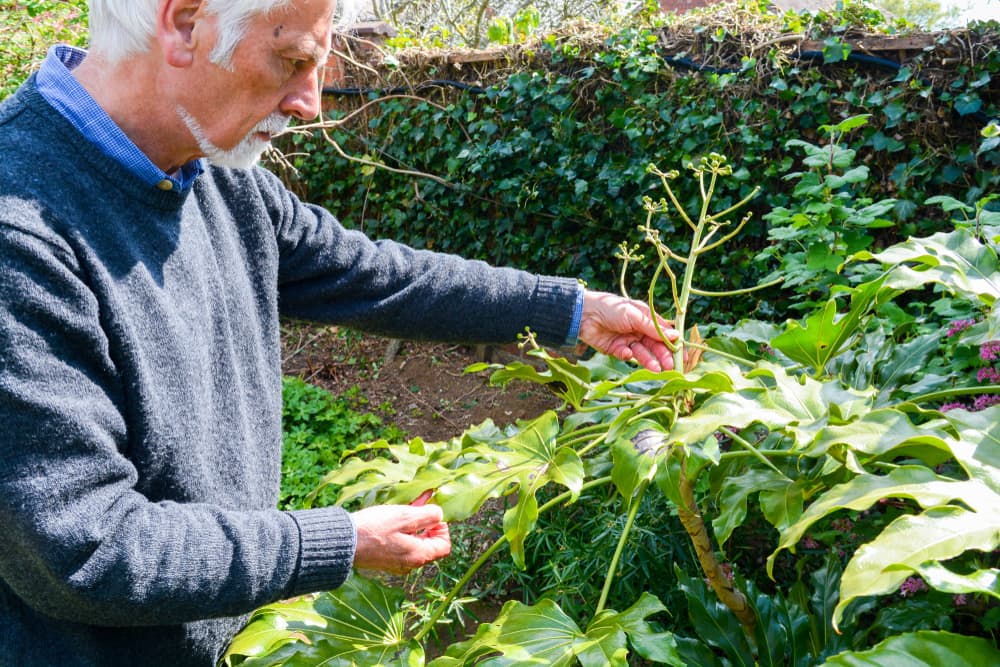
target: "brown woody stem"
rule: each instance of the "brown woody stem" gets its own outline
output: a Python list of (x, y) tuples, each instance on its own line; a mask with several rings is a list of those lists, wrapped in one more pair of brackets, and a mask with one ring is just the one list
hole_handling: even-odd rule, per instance
[(694, 496), (693, 483), (683, 472), (679, 477), (679, 491), (682, 502), (677, 508), (679, 519), (692, 540), (700, 564), (712, 588), (718, 597), (734, 614), (742, 625), (749, 638), (753, 638), (757, 619), (744, 594), (734, 588), (717, 558), (702, 515), (697, 506)]

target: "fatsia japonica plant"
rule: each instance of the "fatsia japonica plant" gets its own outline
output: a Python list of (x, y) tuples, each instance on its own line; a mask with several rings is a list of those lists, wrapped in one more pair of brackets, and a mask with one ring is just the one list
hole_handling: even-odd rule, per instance
[[(747, 288), (715, 295), (697, 290), (698, 262), (737, 235), (748, 219), (730, 220), (752, 196), (722, 212), (712, 212), (712, 195), (732, 169), (721, 155), (711, 155), (689, 166), (701, 190), (702, 207), (692, 216), (679, 205), (671, 184), (680, 174), (649, 167), (667, 195), (659, 201), (646, 200), (647, 221), (640, 229), (657, 267), (647, 295), (651, 308), (672, 319), (682, 336), (673, 344), (675, 370), (656, 373), (599, 355), (576, 363), (535, 348), (540, 365), (515, 363), (494, 371), (494, 381), (526, 380), (549, 385), (572, 409), (562, 421), (554, 411), (504, 430), (487, 421), (446, 442), (377, 443), (358, 450), (324, 481), (341, 489), (339, 502), (408, 503), (428, 490), (452, 523), (469, 519), (490, 499), (504, 497), (508, 505), (496, 538), (431, 612), (414, 621), (402, 590), (356, 574), (338, 590), (260, 609), (223, 659), (227, 665), (409, 665), (415, 667), (550, 665), (846, 666), (896, 664), (957, 667), (1000, 663), (995, 633), (1000, 593), (1000, 405), (981, 410), (945, 409), (956, 397), (1000, 393), (1000, 387), (969, 383), (937, 361), (944, 339), (955, 332), (926, 315), (905, 315), (908, 305), (932, 295), (975, 315), (958, 335), (966, 345), (983, 345), (1000, 338), (997, 228), (976, 224), (852, 256), (854, 283), (839, 286), (805, 319), (780, 324), (752, 321), (721, 329), (704, 322), (705, 341), (686, 319), (691, 297), (747, 298)], [(482, 567), (503, 549), (522, 568), (540, 517), (566, 508), (586, 494), (614, 488), (622, 517), (616, 548), (605, 555), (604, 585), (587, 618), (573, 617), (543, 594), (536, 604), (508, 600), (497, 617), (429, 662), (423, 647), (438, 621)], [(686, 571), (666, 559), (656, 565), (675, 579), (687, 605), (686, 617), (647, 591), (619, 608), (609, 606), (628, 542), (641, 523), (640, 502), (649, 493), (667, 498), (689, 537), (699, 571)], [(685, 253), (676, 252), (656, 229), (663, 215), (677, 215), (692, 232)], [(740, 556), (739, 536), (751, 521), (769, 541), (758, 563)], [(622, 290), (628, 265), (642, 260), (638, 246), (622, 245)], [(949, 609), (961, 602), (982, 624), (954, 623)], [(917, 604), (912, 591), (921, 588), (938, 596)], [(660, 292), (670, 294), (670, 307), (657, 304)]]

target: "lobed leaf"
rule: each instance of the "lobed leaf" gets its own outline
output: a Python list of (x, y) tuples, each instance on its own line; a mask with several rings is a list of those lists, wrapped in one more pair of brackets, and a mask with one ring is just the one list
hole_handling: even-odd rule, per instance
[(1000, 512), (1000, 497), (987, 486), (977, 480), (955, 481), (937, 475), (930, 469), (920, 466), (902, 466), (885, 475), (862, 474), (845, 483), (832, 487), (811, 504), (797, 521), (782, 532), (777, 549), (768, 557), (767, 564), (768, 575), (772, 575), (774, 561), (781, 550), (793, 548), (816, 521), (834, 512), (845, 509), (862, 510), (869, 508), (883, 498), (908, 498), (916, 501), (924, 508), (933, 508), (958, 500), (973, 508), (985, 512), (992, 510)]
[(872, 541), (859, 547), (845, 569), (841, 581), (841, 597), (834, 614), (834, 627), (838, 626), (844, 609), (851, 601), (860, 596), (893, 593), (910, 574), (928, 562), (943, 561), (960, 555), (969, 550), (991, 551), (1000, 545), (1000, 504), (996, 504), (992, 512), (986, 513), (970, 511), (957, 507), (942, 507), (931, 509), (920, 515), (905, 515), (896, 519)]
[(852, 258), (864, 260), (873, 259), (893, 268), (889, 272), (885, 283), (887, 287), (903, 290), (918, 289), (932, 283), (941, 285), (950, 292), (991, 305), (1000, 297), (1000, 276), (996, 252), (991, 247), (980, 242), (975, 236), (964, 230), (956, 230), (951, 232), (941, 232), (925, 238), (913, 238), (895, 245), (880, 253), (873, 254), (866, 251), (858, 253)]
[(338, 590), (265, 606), (255, 612), (246, 628), (235, 637), (223, 658), (224, 665), (324, 665), (330, 667), (351, 667), (355, 665), (423, 665), (423, 648), (404, 636), (405, 621), (403, 607), (405, 596), (402, 590), (388, 588), (375, 581), (353, 574)]
[(938, 631), (921, 631), (890, 637), (868, 651), (846, 651), (827, 660), (821, 667), (979, 667), (1000, 664), (1000, 650), (985, 639)]

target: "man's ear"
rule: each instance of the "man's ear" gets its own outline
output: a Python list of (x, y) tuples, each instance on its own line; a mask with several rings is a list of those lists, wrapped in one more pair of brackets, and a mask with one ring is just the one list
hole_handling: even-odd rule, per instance
[(187, 67), (194, 61), (194, 54), (201, 31), (197, 29), (205, 16), (203, 9), (203, 0), (161, 0), (157, 20), (157, 37), (167, 63), (175, 67)]

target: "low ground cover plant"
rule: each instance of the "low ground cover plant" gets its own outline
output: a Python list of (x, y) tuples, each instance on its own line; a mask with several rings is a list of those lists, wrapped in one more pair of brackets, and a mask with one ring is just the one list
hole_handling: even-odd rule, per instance
[(279, 507), (283, 509), (301, 509), (307, 506), (323, 506), (331, 504), (336, 500), (336, 489), (330, 488), (318, 494), (313, 493), (331, 469), (338, 467), (341, 456), (361, 442), (367, 442), (381, 438), (398, 441), (402, 436), (402, 432), (376, 415), (365, 397), (355, 390), (339, 396), (296, 377), (284, 377), (283, 382), (283, 438), (282, 477)]
[[(675, 350), (676, 370), (654, 374), (599, 355), (576, 364), (536, 349), (546, 369), (517, 363), (495, 370), (496, 382), (520, 379), (547, 384), (574, 409), (563, 421), (553, 412), (502, 430), (486, 422), (447, 442), (375, 443), (385, 457), (350, 457), (324, 481), (340, 488), (339, 502), (408, 502), (430, 489), (450, 521), (463, 521), (497, 497), (507, 502), (493, 542), (442, 597), (417, 615), (401, 590), (355, 575), (341, 590), (260, 609), (226, 655), (227, 664), (584, 665), (883, 665), (890, 655), (911, 665), (976, 665), (997, 663), (1000, 584), (1000, 408), (994, 366), (1000, 347), (996, 242), (1000, 237), (1000, 214), (948, 198), (936, 200), (952, 219), (948, 229), (887, 247), (844, 252), (840, 282), (823, 295), (811, 289), (798, 297), (815, 301), (798, 318), (779, 323), (753, 320), (723, 325), (688, 320), (688, 303), (698, 293), (699, 265), (736, 238), (748, 221), (740, 204), (713, 207), (713, 193), (734, 172), (725, 157), (713, 154), (687, 165), (685, 177), (702, 193), (702, 205), (686, 210), (674, 193), (681, 173), (649, 167), (664, 196), (646, 200), (640, 247), (627, 242), (618, 254), (625, 263), (654, 263), (647, 299), (685, 331)], [(553, 558), (554, 575), (526, 601), (510, 599), (496, 617), (428, 663), (424, 645), (483, 565), (506, 553), (505, 568), (540, 567), (533, 551), (554, 551), (544, 527), (596, 503), (614, 520), (574, 522), (601, 549), (582, 554), (575, 570)], [(688, 546), (638, 557), (644, 531), (667, 531), (650, 509), (651, 499), (675, 516), (671, 529)], [(677, 251), (655, 225), (667, 211), (691, 236)], [(671, 581), (670, 594), (635, 585), (637, 575)], [(746, 287), (711, 295), (713, 299), (750, 298)], [(829, 130), (831, 138), (864, 122), (854, 117)], [(576, 533), (562, 543), (580, 553), (587, 538)], [(838, 193), (851, 185), (826, 172), (822, 177)], [(657, 280), (671, 297), (667, 306), (658, 297)], [(833, 141), (816, 149), (840, 155)], [(839, 204), (858, 209), (849, 197)]]

